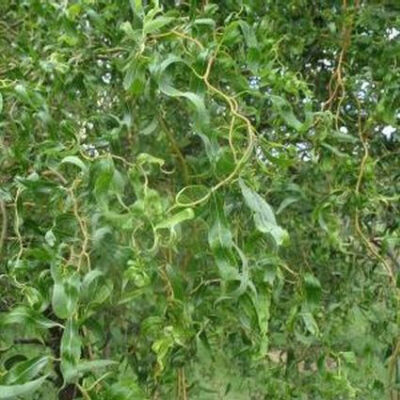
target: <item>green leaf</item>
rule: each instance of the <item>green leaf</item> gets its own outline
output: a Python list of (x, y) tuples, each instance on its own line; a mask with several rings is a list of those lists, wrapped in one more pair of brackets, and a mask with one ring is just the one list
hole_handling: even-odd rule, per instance
[(146, 136), (151, 134), (156, 130), (158, 126), (158, 122), (157, 118), (153, 118), (150, 123), (147, 124), (144, 128), (140, 130), (140, 134)]
[(78, 374), (77, 367), (81, 354), (81, 339), (79, 333), (78, 324), (76, 320), (70, 318), (67, 322), (65, 328), (61, 341), (60, 349), (61, 359), (61, 369), (65, 382), (71, 382), (75, 380)]
[(0, 399), (10, 399), (8, 400), (14, 399), (18, 396), (29, 394), (33, 394), (37, 389), (41, 387), (47, 376), (45, 376), (40, 378), (23, 384), (9, 385), (0, 385)]
[(96, 198), (100, 201), (106, 200), (110, 191), (113, 180), (115, 169), (114, 165), (112, 160), (108, 159), (102, 159), (96, 164), (95, 169), (95, 175), (96, 175), (94, 191)]
[(194, 25), (209, 25), (213, 27), (216, 25), (216, 21), (211, 18), (196, 18), (193, 22)]
[(241, 19), (238, 23), (243, 33), (244, 38), (247, 46), (250, 48), (256, 48), (258, 47), (258, 43), (257, 38), (252, 27), (246, 22), (242, 20)]
[(248, 288), (252, 289), (255, 293), (255, 289), (253, 284), (250, 280), (249, 264), (248, 259), (243, 251), (235, 244), (234, 243), (234, 247), (240, 258), (241, 262), (241, 271), (239, 277), (240, 284), (239, 286), (232, 294), (233, 297), (238, 297), (245, 293)]
[(113, 283), (111, 279), (104, 279), (96, 285), (92, 285), (92, 287), (90, 291), (89, 292), (90, 295), (89, 300), (90, 301), (89, 305), (96, 305), (101, 304), (107, 300), (112, 294), (113, 290)]
[(332, 137), (340, 142), (347, 143), (357, 143), (357, 138), (349, 134), (338, 131), (334, 131), (333, 133), (332, 131)]
[(142, 31), (140, 30), (134, 30), (131, 23), (127, 21), (124, 21), (120, 26), (120, 28), (125, 34), (129, 39), (136, 41), (142, 33)]
[(193, 219), (195, 215), (193, 209), (191, 208), (187, 208), (182, 211), (181, 211), (166, 219), (157, 224), (155, 228), (158, 229), (172, 229), (177, 225), (187, 220)]
[(288, 236), (287, 232), (278, 225), (275, 218), (273, 211), (269, 204), (257, 193), (245, 185), (245, 183), (241, 180), (239, 180), (239, 184), (244, 198), (247, 205), (254, 213), (254, 219), (257, 229), (261, 232), (269, 234), (272, 236), (278, 246), (282, 245), (285, 240), (287, 240)]
[(250, 296), (256, 312), (258, 325), (260, 336), (259, 357), (262, 358), (266, 356), (268, 351), (268, 342), (269, 344), (268, 335), (268, 329), (270, 314), (271, 297), (268, 291), (264, 287), (255, 294), (254, 293)]
[(319, 329), (317, 324), (311, 312), (302, 312), (301, 315), (301, 317), (304, 323), (306, 328), (311, 335), (316, 336), (319, 334)]
[(344, 351), (346, 352), (341, 352), (339, 353), (341, 357), (345, 360), (345, 362), (351, 365), (357, 365), (357, 358), (354, 352), (352, 351)]
[(155, 75), (158, 82), (160, 91), (166, 95), (172, 97), (183, 97), (189, 100), (194, 107), (196, 111), (197, 115), (197, 121), (200, 126), (204, 126), (208, 125), (209, 121), (209, 114), (206, 109), (203, 98), (199, 95), (195, 93), (188, 91), (183, 91), (179, 90), (172, 86), (169, 76), (166, 71), (169, 66), (175, 63), (181, 63), (186, 64), (186, 62), (179, 57), (175, 55), (171, 54), (160, 64), (155, 67), (154, 70)]
[(278, 215), (285, 209), (292, 204), (299, 201), (300, 199), (301, 198), (293, 197), (286, 197), (281, 203), (276, 213)]
[(146, 82), (145, 66), (140, 60), (136, 60), (136, 59), (131, 62), (127, 64), (128, 65), (124, 68), (125, 72), (126, 70), (123, 82), (123, 86), (125, 90), (130, 90), (133, 94), (137, 95), (143, 92), (144, 88), (145, 88)]
[(59, 318), (66, 319), (72, 316), (76, 312), (79, 298), (80, 288), (80, 279), (78, 274), (73, 274), (69, 277), (63, 278), (60, 281), (53, 271), (52, 275), (55, 282), (53, 287), (52, 302), (52, 307), (55, 313)]
[(98, 279), (99, 278), (104, 276), (104, 272), (99, 270), (100, 269), (95, 269), (86, 274), (82, 282), (81, 291), (82, 294), (88, 294), (87, 292), (92, 283)]
[(337, 148), (328, 144), (323, 142), (322, 144), (321, 142), (321, 146), (325, 148), (331, 152), (332, 153), (339, 157), (348, 158), (349, 156), (349, 155), (341, 151)]
[(144, 9), (142, 0), (129, 0), (131, 7), (132, 10), (134, 14), (140, 16), (138, 17), (142, 17), (144, 14)]
[(76, 371), (79, 373), (84, 373), (86, 372), (104, 368), (108, 367), (112, 365), (116, 365), (119, 363), (115, 361), (99, 359), (100, 360), (90, 360), (86, 361), (82, 360), (76, 365)]
[(157, 30), (160, 29), (165, 26), (171, 22), (175, 20), (175, 18), (171, 17), (160, 16), (150, 21), (144, 21), (143, 29), (143, 33), (146, 35), (152, 33)]
[(62, 164), (65, 163), (73, 164), (74, 165), (81, 169), (82, 172), (85, 173), (89, 170), (88, 169), (84, 163), (79, 157), (75, 156), (66, 156), (68, 157), (64, 157), (61, 161)]
[(239, 275), (234, 256), (231, 250), (234, 246), (231, 232), (229, 228), (222, 204), (214, 195), (211, 211), (212, 225), (208, 233), (208, 241), (211, 248), (221, 277), (224, 281), (235, 280), (239, 280)]
[(208, 236), (209, 243), (211, 248), (217, 250), (223, 248), (227, 249), (231, 249), (233, 245), (232, 238), (232, 233), (228, 228), (225, 221), (219, 216), (216, 216), (214, 222), (209, 231)]
[(161, 91), (168, 96), (173, 97), (183, 97), (189, 100), (193, 105), (197, 113), (198, 120), (201, 125), (208, 124), (209, 120), (209, 115), (207, 111), (202, 98), (198, 95), (192, 92), (187, 92), (189, 91), (184, 92), (177, 89), (171, 86), (165, 82), (162, 82), (160, 86)]
[(67, 357), (75, 361), (79, 360), (81, 352), (81, 340), (79, 334), (77, 321), (71, 318), (67, 321), (64, 332), (62, 337), (60, 350), (63, 357)]
[(153, 156), (147, 153), (142, 153), (137, 156), (137, 161), (140, 165), (147, 164), (158, 164), (161, 168), (164, 164), (164, 160), (160, 158), (156, 157)]
[(322, 288), (321, 290), (321, 285), (319, 281), (316, 277), (309, 273), (306, 273), (304, 276), (306, 295), (307, 302), (311, 305), (316, 305), (319, 303), (321, 296)]
[(114, 400), (124, 400), (128, 399), (137, 400), (149, 400), (149, 398), (144, 392), (140, 386), (138, 382), (137, 382), (131, 377), (121, 377), (118, 381), (112, 384), (107, 390), (107, 399)]
[(174, 341), (172, 336), (170, 335), (166, 335), (159, 339), (154, 342), (151, 348), (156, 355), (157, 357), (157, 362), (160, 369), (162, 371), (165, 367), (166, 362), (170, 351), (173, 347), (174, 345)]
[(21, 362), (16, 365), (7, 373), (6, 378), (7, 383), (18, 384), (31, 380), (37, 376), (49, 363), (50, 359), (48, 356), (40, 356), (29, 360)]
[(36, 311), (24, 306), (18, 306), (11, 311), (6, 313), (3, 313), (0, 318), (0, 325), (4, 325), (17, 324), (31, 326), (48, 329), (55, 327), (63, 327), (58, 323), (54, 322), (44, 317)]
[(301, 131), (304, 125), (297, 119), (289, 102), (285, 98), (278, 96), (272, 95), (271, 99), (274, 106), (277, 110), (279, 114), (289, 127), (293, 128), (297, 131)]

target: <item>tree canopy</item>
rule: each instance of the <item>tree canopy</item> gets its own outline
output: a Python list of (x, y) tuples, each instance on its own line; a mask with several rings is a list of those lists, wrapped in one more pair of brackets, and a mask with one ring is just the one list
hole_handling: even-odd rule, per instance
[(202, 0), (2, 0), (0, 10), (0, 398), (111, 400), (146, 399), (208, 400), (285, 399), (398, 399), (400, 387), (399, 277), (400, 221), (399, 212), (400, 164), (400, 5), (397, 1), (337, 0)]

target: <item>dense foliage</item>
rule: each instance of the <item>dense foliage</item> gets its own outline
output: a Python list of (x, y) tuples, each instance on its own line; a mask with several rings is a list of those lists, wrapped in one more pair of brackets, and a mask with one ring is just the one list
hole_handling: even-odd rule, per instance
[(181, 1), (101, 0), (1, 0), (0, 5), (0, 285), (0, 398), (115, 400), (136, 399), (233, 399), (397, 399), (400, 382), (400, 351), (398, 274), (400, 241), (399, 195), (400, 63), (400, 5), (397, 1), (259, 0)]

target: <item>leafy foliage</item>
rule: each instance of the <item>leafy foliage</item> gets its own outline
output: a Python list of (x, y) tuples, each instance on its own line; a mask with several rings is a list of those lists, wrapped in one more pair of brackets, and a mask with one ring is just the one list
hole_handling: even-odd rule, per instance
[(0, 2), (0, 218), (2, 225), (0, 240), (0, 398), (74, 399), (383, 399), (397, 399), (400, 382), (399, 296), (398, 287), (400, 226), (399, 211), (399, 51), (400, 10), (397, 2), (349, 1), (205, 1), (7, 0)]

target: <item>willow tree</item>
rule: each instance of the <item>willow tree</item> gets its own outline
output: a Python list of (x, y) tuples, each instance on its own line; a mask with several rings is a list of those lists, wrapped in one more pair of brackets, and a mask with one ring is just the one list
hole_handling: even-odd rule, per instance
[(399, 237), (400, 10), (398, 2), (297, 0), (231, 0), (211, 1), (3, 0), (0, 4), (0, 205), (2, 229), (0, 239), (1, 296), (0, 337), (0, 398), (71, 399), (380, 399), (397, 399), (400, 348), (398, 303)]

